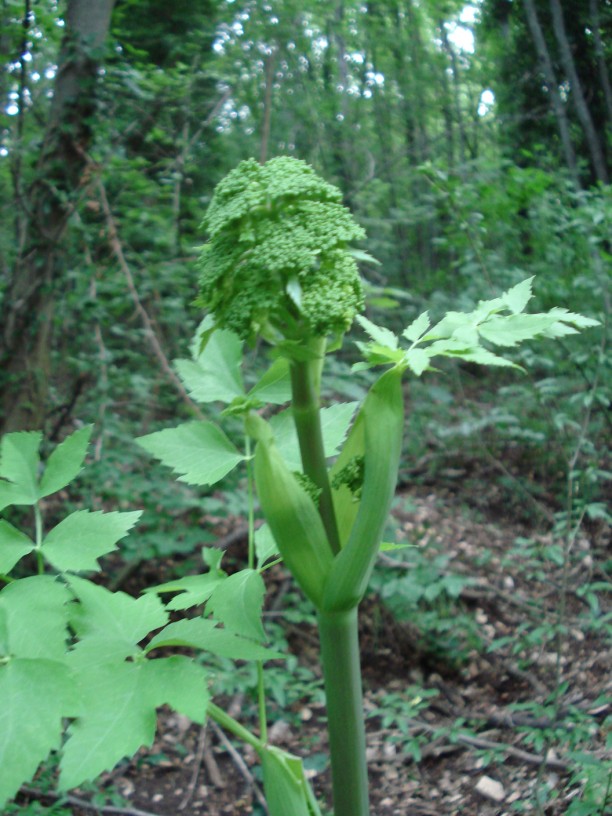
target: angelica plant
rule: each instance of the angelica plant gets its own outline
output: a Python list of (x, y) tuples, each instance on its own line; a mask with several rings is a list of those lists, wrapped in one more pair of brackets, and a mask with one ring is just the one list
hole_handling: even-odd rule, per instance
[[(479, 303), (472, 314), (451, 312), (432, 328), (426, 312), (405, 330), (406, 349), (392, 332), (358, 317), (371, 341), (360, 344), (366, 360), (357, 367), (386, 366), (387, 370), (376, 380), (356, 414), (343, 445), (346, 426), (330, 446), (319, 398), (325, 354), (336, 347), (363, 307), (363, 291), (355, 258), (368, 256), (349, 247), (365, 235), (341, 202), (341, 192), (318, 177), (312, 168), (297, 159), (279, 157), (262, 166), (253, 160), (243, 162), (218, 185), (203, 223), (210, 237), (201, 255), (199, 303), (210, 313), (199, 330), (194, 364), (183, 363), (178, 369), (193, 397), (209, 401), (214, 398), (196, 368), (210, 366), (207, 347), (217, 333), (223, 345), (264, 339), (273, 349), (275, 360), (270, 371), (249, 394), (237, 390), (228, 410), (244, 414), (246, 436), (255, 442), (253, 474), (262, 511), (281, 556), (317, 612), (327, 707), (335, 816), (366, 816), (369, 812), (357, 615), (378, 551), (396, 485), (404, 423), (402, 376), (408, 370), (419, 377), (439, 355), (485, 364), (513, 366), (512, 362), (486, 346), (509, 347), (537, 336), (557, 337), (596, 323), (560, 308), (540, 316), (523, 314), (531, 295), (531, 280), (525, 281), (494, 300)], [(290, 385), (290, 416), (300, 453), (296, 468), (284, 421), (265, 421), (258, 410), (266, 391), (286, 374)], [(166, 431), (142, 440), (147, 448), (184, 475), (197, 451), (168, 450)], [(279, 785), (292, 785), (289, 765), (271, 781), (269, 757), (263, 764), (267, 790), (277, 802)], [(211, 447), (211, 429), (199, 426), (207, 439), (199, 457), (221, 454), (220, 439)], [(299, 813), (315, 813), (311, 794), (302, 798)], [(222, 458), (229, 463), (234, 455), (224, 440)], [(250, 443), (244, 459), (251, 464)]]
[[(364, 298), (356, 258), (368, 256), (350, 246), (365, 235), (341, 202), (341, 194), (301, 161), (279, 157), (262, 166), (253, 161), (243, 162), (219, 184), (203, 223), (211, 238), (202, 251), (200, 304), (208, 309), (194, 340), (191, 359), (176, 361), (179, 375), (194, 401), (224, 405), (219, 421), (193, 420), (140, 438), (140, 446), (174, 469), (179, 479), (193, 485), (215, 485), (236, 467), (244, 467), (250, 500), (247, 567), (229, 576), (221, 566), (222, 552), (204, 547), (205, 572), (146, 589), (141, 599), (108, 590), (86, 576), (99, 570), (98, 558), (111, 551), (136, 522), (139, 512), (73, 513), (48, 530), (44, 518), (45, 500), (79, 476), (92, 428), (80, 429), (58, 446), (42, 468), (38, 450), (43, 437), (37, 432), (9, 434), (0, 441), (0, 513), (13, 506), (32, 508), (32, 524), (21, 530), (0, 517), (0, 699), (0, 808), (51, 752), (59, 751), (60, 789), (76, 787), (153, 742), (156, 708), (166, 703), (200, 724), (208, 716), (253, 748), (261, 760), (269, 816), (321, 816), (300, 759), (268, 742), (264, 661), (283, 657), (268, 644), (262, 617), (266, 568), (282, 559), (317, 612), (326, 696), (335, 816), (367, 816), (369, 810), (357, 613), (375, 563), (396, 484), (404, 427), (403, 376), (424, 374), (439, 355), (481, 364), (515, 366), (500, 351), (539, 336), (555, 338), (596, 323), (559, 307), (544, 314), (525, 314), (533, 281), (527, 280), (467, 313), (451, 312), (434, 324), (424, 312), (399, 336), (360, 315)], [(178, 648), (257, 663), (259, 728), (255, 734), (209, 699), (210, 672), (198, 658), (164, 652)], [(320, 394), (325, 355), (335, 350), (355, 318), (369, 338), (358, 344), (365, 359), (354, 368), (384, 367), (361, 404), (342, 403), (321, 407)], [(243, 378), (244, 347), (262, 337), (273, 354), (267, 368), (248, 389)], [(226, 415), (243, 419), (243, 444), (231, 439), (221, 426)], [(255, 492), (266, 524), (255, 530)], [(22, 577), (24, 563), (34, 563), (38, 574)]]

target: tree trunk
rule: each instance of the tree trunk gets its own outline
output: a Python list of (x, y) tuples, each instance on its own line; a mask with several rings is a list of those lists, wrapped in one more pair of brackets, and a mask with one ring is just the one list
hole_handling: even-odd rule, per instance
[[(379, 174), (388, 186), (388, 207), (393, 239), (394, 266), (389, 263), (386, 267), (386, 277), (400, 282), (408, 286), (410, 279), (409, 269), (410, 265), (409, 239), (408, 230), (402, 218), (398, 217), (402, 198), (402, 171), (397, 170), (400, 165), (401, 153), (394, 144), (393, 134), (398, 130), (394, 117), (393, 96), (388, 89), (375, 88), (373, 92), (373, 110), (376, 123), (375, 132), (379, 146), (380, 166)], [(381, 45), (384, 50), (388, 35), (385, 13), (386, 9), (381, 9), (378, 4), (369, 1), (367, 5), (366, 22), (366, 43), (371, 55), (371, 63), (376, 70), (380, 66), (384, 71), (384, 64), (379, 49)]]
[[(421, 32), (423, 25), (423, 8), (413, 0), (403, 3), (393, 0), (393, 11), (396, 28), (396, 41), (393, 49), (397, 73), (396, 79), (401, 89), (407, 139), (412, 141), (412, 151), (411, 162), (415, 168), (420, 166), (430, 158), (431, 150), (428, 128), (428, 106), (427, 95), (428, 73), (432, 70), (428, 53), (424, 47)], [(415, 219), (413, 228), (419, 261), (419, 273), (422, 280), (427, 280), (433, 268), (431, 224), (425, 219)], [(426, 194), (427, 183), (422, 175), (414, 174), (411, 193), (414, 200), (421, 201)]]
[(333, 160), (333, 171), (339, 179), (344, 202), (349, 208), (353, 208), (353, 202), (356, 174), (353, 168), (353, 146), (350, 140), (352, 120), (348, 94), (348, 73), (344, 35), (345, 17), (343, 0), (339, 0), (334, 6), (330, 7), (326, 28), (326, 33), (329, 45), (326, 51), (325, 64), (323, 70), (324, 83), (333, 113), (329, 126), (328, 146)]
[(465, 164), (466, 158), (466, 149), (467, 139), (463, 117), (460, 93), (460, 84), (459, 67), (456, 53), (449, 40), (448, 35), (444, 21), (440, 19), (438, 26), (441, 36), (443, 48), (449, 60), (452, 72), (452, 81), (454, 112), (459, 136), (459, 160), (461, 165)]
[(599, 74), (605, 101), (607, 122), (608, 130), (612, 129), (612, 87), (606, 61), (606, 57), (602, 39), (599, 14), (599, 9), (597, 0), (590, 0), (589, 5), (591, 27), (593, 34), (596, 55)]
[(265, 84), (262, 127), (260, 150), (260, 163), (263, 164), (267, 161), (270, 135), (272, 108), (272, 102), (274, 82), (275, 49), (272, 49), (265, 59)]
[(571, 138), (568, 118), (564, 103), (559, 92), (559, 88), (552, 62), (537, 14), (533, 0), (523, 0), (527, 21), (541, 65), (544, 78), (550, 95), (551, 103), (556, 119), (566, 163), (576, 186), (580, 188), (580, 184), (575, 153)]
[(92, 118), (95, 112), (95, 90), (98, 74), (98, 60), (108, 32), (114, 0), (69, 0), (65, 19), (66, 29), (60, 51), (53, 98), (34, 181), (26, 196), (28, 216), (18, 254), (4, 297), (3, 322), (0, 331), (0, 432), (40, 427), (45, 417), (48, 387), (54, 294), (61, 278), (59, 247), (80, 190), (88, 161), (86, 153), (93, 137)]
[(593, 166), (597, 180), (603, 183), (608, 183), (609, 178), (603, 152), (584, 94), (572, 54), (571, 48), (567, 37), (562, 9), (559, 0), (550, 0), (550, 4), (553, 22), (553, 27), (564, 69), (570, 82), (570, 95), (586, 138)]

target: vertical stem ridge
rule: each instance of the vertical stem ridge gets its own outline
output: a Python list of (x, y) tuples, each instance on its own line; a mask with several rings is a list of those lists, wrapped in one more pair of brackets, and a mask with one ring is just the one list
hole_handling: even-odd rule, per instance
[(335, 816), (369, 816), (367, 765), (365, 755), (365, 730), (363, 708), (358, 630), (357, 607), (340, 612), (319, 611), (318, 620), (327, 705), (328, 727), (331, 757), (334, 812)]
[(304, 472), (321, 490), (319, 509), (332, 552), (336, 555), (340, 550), (340, 543), (326, 463), (320, 417), (319, 384), (322, 358), (324, 351), (325, 339), (316, 339), (316, 347), (312, 346), (312, 352), (318, 356), (311, 360), (291, 362), (292, 411), (299, 441), (300, 451)]

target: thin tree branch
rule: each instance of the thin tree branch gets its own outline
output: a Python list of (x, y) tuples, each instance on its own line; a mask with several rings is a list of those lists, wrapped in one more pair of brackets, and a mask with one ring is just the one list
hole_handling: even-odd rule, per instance
[(125, 257), (119, 237), (115, 220), (110, 207), (104, 184), (99, 178), (97, 184), (102, 209), (106, 220), (109, 244), (125, 277), (132, 300), (145, 328), (147, 338), (152, 349), (159, 362), (161, 368), (167, 378), (174, 386), (187, 406), (200, 418), (205, 418), (198, 406), (189, 396), (182, 383), (173, 370), (163, 350), (155, 331), (153, 323), (141, 301), (129, 266)]

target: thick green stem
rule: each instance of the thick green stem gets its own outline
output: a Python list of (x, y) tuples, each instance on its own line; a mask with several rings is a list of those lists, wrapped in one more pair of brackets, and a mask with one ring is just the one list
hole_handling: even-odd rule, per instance
[(303, 360), (292, 360), (291, 367), (292, 406), (304, 472), (320, 489), (319, 509), (331, 549), (335, 555), (340, 551), (340, 543), (326, 464), (320, 418), (320, 405), (319, 392), (322, 363), (325, 347), (325, 339), (317, 339), (309, 344), (309, 348), (313, 355), (313, 359)]
[[(358, 640), (357, 605), (350, 608), (331, 612), (318, 609), (318, 620), (326, 695), (335, 816), (369, 816), (368, 787), (359, 644)], [(319, 509), (332, 552), (337, 555), (340, 551), (340, 542), (325, 457), (320, 417), (320, 381), (325, 345), (325, 340), (315, 340), (308, 345), (313, 359), (291, 361), (292, 406), (304, 472), (321, 490)]]
[(369, 816), (367, 767), (365, 752), (365, 731), (363, 709), (357, 614), (357, 607), (339, 612), (318, 612), (318, 620), (327, 705), (328, 726), (332, 772), (334, 816)]

